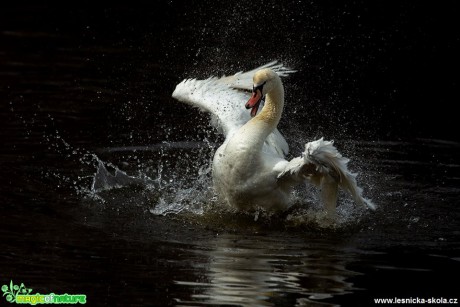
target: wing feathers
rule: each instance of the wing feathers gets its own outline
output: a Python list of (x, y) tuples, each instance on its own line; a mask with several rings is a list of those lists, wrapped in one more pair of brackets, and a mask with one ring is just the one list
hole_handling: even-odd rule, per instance
[[(276, 61), (273, 61), (262, 66), (256, 68), (250, 71), (237, 73), (231, 76), (225, 76), (220, 78), (212, 77), (204, 80), (190, 79), (186, 79), (179, 83), (172, 94), (172, 97), (180, 101), (196, 107), (203, 111), (211, 114), (214, 120), (212, 122), (215, 127), (222, 130), (223, 134), (228, 138), (238, 129), (250, 120), (250, 115), (244, 106), (250, 95), (248, 91), (252, 90), (253, 83), (252, 79), (255, 72), (260, 69), (269, 67), (281, 76), (284, 77), (296, 71), (285, 67)], [(268, 137), (266, 142), (270, 149), (282, 156), (286, 155), (289, 150), (287, 143), (282, 135), (277, 130)]]
[(375, 205), (369, 200), (362, 197), (362, 189), (357, 185), (356, 178), (356, 174), (349, 171), (347, 167), (348, 159), (342, 156), (334, 146), (332, 141), (324, 141), (322, 137), (321, 139), (307, 143), (305, 147), (305, 151), (301, 157), (294, 158), (290, 162), (286, 164), (285, 169), (279, 173), (278, 178), (290, 177), (299, 181), (299, 178), (308, 179), (314, 183), (320, 185), (329, 191), (324, 195), (329, 195), (337, 184), (350, 193), (355, 202), (366, 205), (371, 209), (375, 209)]
[(232, 88), (250, 91), (252, 90), (253, 82), (252, 78), (255, 73), (259, 70), (265, 68), (270, 68), (276, 72), (280, 77), (285, 77), (292, 73), (297, 71), (286, 67), (282, 64), (275, 61), (273, 61), (266, 64), (256, 68), (250, 71), (244, 72), (239, 72), (231, 76), (225, 76), (219, 79), (219, 82), (223, 83)]

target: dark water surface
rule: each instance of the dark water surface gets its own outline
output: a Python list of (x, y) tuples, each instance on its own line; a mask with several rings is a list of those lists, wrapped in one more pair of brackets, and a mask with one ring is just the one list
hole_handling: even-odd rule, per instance
[[(71, 7), (32, 5), (1, 7), (0, 17), (0, 165), (3, 174), (0, 187), (0, 284), (22, 283), (40, 293), (86, 293), (88, 305), (183, 306), (209, 305), (252, 306), (373, 306), (375, 298), (460, 298), (457, 280), (460, 273), (460, 145), (454, 104), (459, 101), (459, 58), (458, 7), (452, 2), (421, 4), (415, 1), (335, 4), (325, 2), (269, 1), (231, 4), (221, 1), (196, 4), (184, 1), (164, 1), (153, 6)], [(356, 207), (346, 195), (341, 193), (336, 224), (326, 224), (315, 191), (299, 192), (297, 206), (282, 214), (232, 212), (219, 204), (211, 187), (209, 160), (222, 139), (209, 125), (207, 116), (170, 98), (175, 85), (186, 77), (204, 78), (250, 69), (276, 59), (299, 71), (285, 80), (287, 105), (279, 128), (287, 139), (294, 156), (300, 153), (304, 143), (322, 136), (333, 140), (342, 153), (351, 158), (350, 169), (359, 173), (358, 181), (378, 208), (375, 212)]]

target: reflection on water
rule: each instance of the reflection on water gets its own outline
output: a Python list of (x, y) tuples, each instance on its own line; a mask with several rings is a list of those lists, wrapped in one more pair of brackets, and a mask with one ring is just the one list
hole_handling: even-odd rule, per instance
[(282, 305), (291, 306), (305, 306), (313, 302), (318, 303), (323, 299), (338, 295), (349, 293), (355, 289), (351, 283), (346, 281), (349, 277), (359, 274), (346, 269), (347, 260), (348, 256), (343, 254), (339, 249), (335, 249), (317, 242), (312, 242), (305, 247), (305, 242), (298, 238), (289, 238), (289, 243), (284, 243), (282, 237), (272, 236), (256, 236), (243, 238), (239, 235), (224, 234), (207, 243), (211, 250), (195, 252), (204, 254), (208, 259), (204, 278), (198, 282), (187, 280), (175, 280), (177, 284), (195, 289), (190, 301), (179, 301), (178, 303), (191, 305), (199, 303), (214, 305), (267, 306), (278, 306)]

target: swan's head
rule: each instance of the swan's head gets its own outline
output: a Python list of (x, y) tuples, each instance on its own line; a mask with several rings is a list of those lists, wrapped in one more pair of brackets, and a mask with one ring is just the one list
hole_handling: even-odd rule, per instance
[(267, 68), (258, 71), (254, 74), (253, 81), (253, 89), (251, 97), (245, 105), (246, 109), (251, 109), (251, 117), (254, 117), (256, 115), (261, 102), (267, 93), (269, 93), (274, 87), (277, 82), (280, 82), (280, 77), (271, 69)]

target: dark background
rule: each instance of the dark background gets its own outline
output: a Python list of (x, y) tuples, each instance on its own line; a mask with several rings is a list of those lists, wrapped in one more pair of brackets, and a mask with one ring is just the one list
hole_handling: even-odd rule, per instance
[[(137, 131), (132, 142), (137, 144), (161, 140), (165, 135), (148, 136), (146, 131), (168, 126), (168, 114), (189, 116), (190, 109), (165, 98), (171, 94), (176, 84), (185, 77), (205, 78), (211, 75), (229, 74), (277, 59), (299, 71), (287, 81), (287, 111), (292, 120), (305, 124), (306, 135), (322, 134), (326, 137), (362, 138), (374, 140), (391, 139), (435, 138), (458, 140), (455, 105), (459, 100), (458, 86), (459, 78), (459, 11), (456, 1), (430, 2), (408, 1), (350, 1), (343, 3), (328, 1), (301, 2), (295, 1), (239, 1), (235, 2), (215, 1), (193, 3), (186, 1), (161, 1), (154, 4), (78, 5), (18, 4), (0, 9), (1, 50), (0, 67), (3, 124), (11, 119), (11, 113), (7, 112), (9, 102), (23, 107), (45, 119), (50, 108), (57, 111), (53, 115), (62, 132), (70, 139), (86, 137), (101, 142), (114, 142), (128, 130)], [(52, 91), (65, 86), (69, 96), (69, 103), (53, 101)], [(46, 88), (36, 82), (37, 78), (48, 82)], [(96, 80), (101, 88), (95, 89), (90, 80)], [(133, 120), (125, 120), (127, 110)], [(125, 110), (128, 100), (132, 104)]]
[[(382, 245), (385, 254), (365, 255), (350, 268), (365, 273), (354, 280), (368, 290), (348, 297), (351, 307), (361, 300), (388, 294), (388, 286), (397, 295), (455, 295), (455, 284), (443, 280), (445, 273), (458, 271), (457, 266), (440, 257), (435, 261), (429, 255), (444, 252), (458, 258), (458, 215), (454, 207), (458, 201), (458, 134), (456, 105), (459, 101), (459, 72), (460, 13), (456, 1), (349, 1), (341, 3), (330, 1), (158, 1), (117, 4), (22, 2), (0, 4), (0, 142), (4, 145), (0, 149), (0, 245), (3, 280), (11, 278), (55, 293), (88, 290), (104, 304), (136, 294), (139, 301), (156, 296), (158, 304), (171, 303), (174, 294), (173, 280), (182, 280), (170, 272), (187, 275), (198, 257), (192, 247), (175, 246), (175, 241), (186, 242), (208, 237), (205, 229), (197, 234), (181, 221), (163, 220), (148, 213), (139, 218), (139, 211), (125, 207), (125, 216), (117, 211), (133, 195), (141, 194), (127, 205), (149, 204), (138, 190), (117, 190), (107, 193), (114, 201), (105, 207), (88, 208), (78, 189), (90, 188), (90, 180), (73, 181), (81, 176), (94, 177), (95, 167), (90, 158), (95, 153), (104, 158), (102, 149), (160, 144), (165, 141), (201, 141), (210, 136), (207, 116), (170, 98), (175, 85), (185, 77), (204, 78), (250, 69), (276, 59), (299, 71), (285, 80), (287, 104), (280, 126), (290, 144), (304, 143), (315, 138), (357, 140), (338, 144), (356, 148), (354, 160), (369, 167), (362, 173), (375, 179), (374, 196), (384, 205), (372, 222), (355, 226), (379, 229), (360, 241), (359, 247)], [(148, 159), (138, 164), (156, 166), (156, 151)], [(404, 267), (429, 268), (428, 272), (408, 271)], [(366, 150), (374, 140), (378, 145), (375, 150)], [(421, 218), (419, 224), (410, 222), (413, 216)], [(92, 225), (86, 225), (86, 215), (94, 220)], [(415, 228), (425, 222), (433, 228)], [(441, 251), (443, 242), (452, 250)], [(107, 161), (118, 162), (114, 153)], [(318, 229), (311, 237), (322, 237)]]

